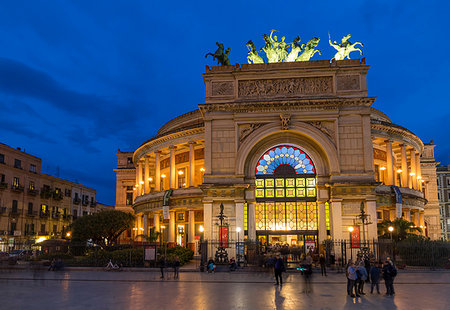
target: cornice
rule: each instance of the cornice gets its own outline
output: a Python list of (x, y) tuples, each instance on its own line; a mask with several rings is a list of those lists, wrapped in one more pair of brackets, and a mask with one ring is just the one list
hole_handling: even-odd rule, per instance
[(377, 134), (376, 130), (379, 133), (385, 133), (387, 137), (394, 135), (405, 139), (409, 141), (412, 145), (414, 147), (421, 153), (423, 153), (424, 145), (420, 138), (413, 133), (409, 130), (401, 126), (387, 122), (371, 119), (371, 128), (373, 134)]

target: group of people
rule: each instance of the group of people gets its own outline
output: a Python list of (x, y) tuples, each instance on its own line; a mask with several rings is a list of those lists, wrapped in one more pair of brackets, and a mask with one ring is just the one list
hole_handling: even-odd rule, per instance
[[(215, 272), (217, 267), (213, 259), (211, 258), (210, 258), (207, 263), (207, 272), (209, 273), (213, 273)], [(228, 261), (228, 265), (229, 271), (235, 271), (238, 267), (238, 265), (234, 257), (233, 257)]]
[(383, 264), (372, 262), (358, 258), (356, 262), (349, 260), (346, 268), (347, 284), (347, 294), (351, 297), (359, 297), (366, 294), (364, 291), (364, 285), (366, 282), (371, 283), (371, 288), (370, 292), (372, 295), (375, 287), (379, 295), (380, 293), (379, 284), (381, 277), (384, 279), (386, 288), (386, 295), (391, 296), (395, 294), (393, 283), (398, 271), (390, 258), (387, 258)]
[[(178, 256), (175, 256), (175, 257), (171, 265), (172, 265), (174, 274), (174, 279), (178, 279), (179, 277), (179, 269), (181, 264)], [(165, 277), (165, 273), (164, 271), (167, 266), (168, 268), (168, 264), (165, 257), (163, 256), (161, 256), (159, 260), (159, 264), (161, 275), (161, 277), (159, 278), (164, 279)]]

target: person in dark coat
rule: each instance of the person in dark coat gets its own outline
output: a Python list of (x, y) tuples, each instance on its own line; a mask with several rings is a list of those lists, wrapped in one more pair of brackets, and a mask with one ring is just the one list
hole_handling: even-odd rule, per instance
[(160, 279), (164, 279), (164, 269), (166, 266), (166, 260), (164, 256), (161, 256), (159, 260), (159, 264), (161, 275)]
[(322, 276), (327, 276), (326, 269), (326, 260), (324, 255), (322, 254), (320, 254), (319, 261), (321, 269)]
[(377, 292), (379, 294), (380, 294), (379, 285), (380, 276), (381, 272), (379, 266), (376, 264), (372, 264), (372, 266), (370, 270), (371, 290), (371, 294), (373, 294), (374, 287), (376, 286)]
[(173, 264), (174, 272), (174, 279), (178, 279), (179, 277), (179, 270), (181, 263), (180, 265), (180, 260), (178, 256), (176, 256)]
[(274, 262), (274, 271), (276, 280), (276, 284), (274, 285), (282, 285), (282, 272), (286, 271), (285, 270), (285, 267), (283, 259), (279, 256), (281, 255), (276, 255), (276, 258)]
[(390, 262), (386, 260), (383, 267), (382, 271), (383, 277), (385, 281), (386, 291), (386, 295), (390, 295), (391, 296), (395, 294), (393, 284), (394, 278), (396, 275), (396, 271), (394, 267)]

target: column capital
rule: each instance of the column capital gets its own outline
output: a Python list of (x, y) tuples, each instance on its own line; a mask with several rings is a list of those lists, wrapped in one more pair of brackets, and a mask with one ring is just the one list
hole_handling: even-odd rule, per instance
[(178, 147), (174, 145), (172, 145), (167, 148), (170, 150), (174, 149), (172, 150), (174, 150)]
[(195, 145), (198, 143), (195, 141), (190, 141), (189, 140), (188, 145)]
[(387, 139), (383, 141), (386, 143), (391, 143), (391, 144), (395, 141), (392, 139)]

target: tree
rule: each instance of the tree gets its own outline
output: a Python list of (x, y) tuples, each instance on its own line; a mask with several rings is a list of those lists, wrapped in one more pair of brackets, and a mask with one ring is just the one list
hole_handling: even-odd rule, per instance
[(413, 222), (410, 222), (400, 218), (398, 218), (393, 221), (386, 220), (378, 224), (378, 232), (379, 236), (386, 238), (390, 238), (391, 234), (388, 229), (391, 225), (394, 229), (392, 233), (392, 239), (396, 241), (400, 241), (417, 235), (413, 232), (422, 232), (421, 228), (416, 226)]
[(85, 244), (88, 240), (92, 240), (93, 243), (98, 245), (104, 249), (116, 244), (118, 238), (125, 230), (133, 227), (135, 218), (132, 214), (114, 210), (111, 210), (83, 216), (74, 221), (71, 226), (72, 234), (72, 241), (74, 244), (78, 242), (78, 244), (83, 243)]
[(148, 242), (152, 243), (156, 241), (159, 237), (161, 234), (160, 232), (156, 232), (155, 228), (153, 226), (150, 230), (149, 235), (142, 234), (137, 236), (138, 237), (140, 237)]

